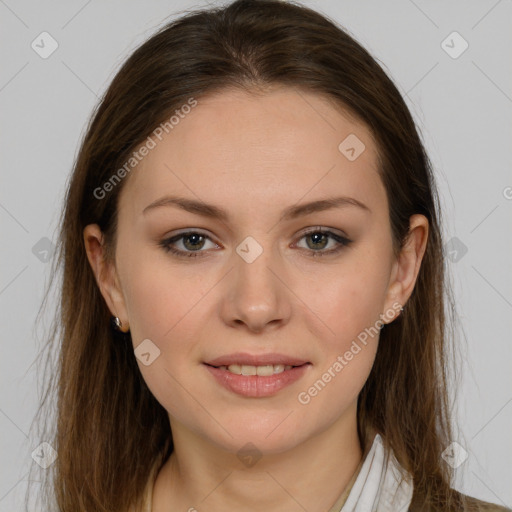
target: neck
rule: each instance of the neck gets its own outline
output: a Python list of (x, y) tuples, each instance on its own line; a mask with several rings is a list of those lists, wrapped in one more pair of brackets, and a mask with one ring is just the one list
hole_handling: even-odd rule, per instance
[(356, 403), (352, 408), (325, 430), (284, 452), (278, 453), (264, 453), (256, 463), (244, 466), (235, 453), (230, 452), (189, 430), (179, 423), (171, 421), (174, 448), (173, 452), (158, 474), (153, 491), (153, 512), (167, 512), (171, 510), (218, 512), (228, 510), (246, 510), (249, 505), (252, 511), (281, 512), (304, 510), (311, 512), (324, 512), (330, 509), (347, 486), (361, 461), (363, 455), (357, 434)]

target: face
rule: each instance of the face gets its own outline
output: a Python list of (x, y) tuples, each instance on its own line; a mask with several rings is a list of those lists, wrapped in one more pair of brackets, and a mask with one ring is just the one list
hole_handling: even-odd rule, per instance
[[(113, 313), (130, 326), (134, 348), (146, 355), (136, 360), (151, 391), (169, 414), (172, 428), (183, 428), (233, 452), (250, 440), (263, 452), (276, 453), (292, 447), (341, 422), (355, 420), (356, 399), (372, 368), (378, 344), (378, 327), (399, 314), (397, 303), (405, 303), (402, 275), (393, 254), (386, 193), (377, 171), (377, 149), (367, 127), (347, 117), (319, 95), (282, 88), (257, 96), (239, 91), (226, 91), (204, 98), (147, 153), (128, 178), (120, 197), (118, 232), (115, 261), (116, 291), (104, 293)], [(242, 372), (256, 375), (235, 375), (223, 366), (243, 364)]]

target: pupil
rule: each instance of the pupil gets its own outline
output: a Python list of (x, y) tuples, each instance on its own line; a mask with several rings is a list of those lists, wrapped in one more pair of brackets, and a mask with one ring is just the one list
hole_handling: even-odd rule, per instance
[[(185, 238), (185, 246), (190, 249), (197, 249), (200, 244), (203, 237), (202, 235), (197, 234), (193, 234), (186, 237)], [(192, 240), (192, 243), (186, 243), (190, 240)]]
[[(316, 244), (321, 243), (323, 238), (325, 239), (326, 237), (324, 233), (313, 233), (315, 234), (311, 234), (310, 237), (310, 238), (315, 241), (312, 243)], [(314, 245), (314, 247), (318, 248), (318, 245)], [(325, 245), (325, 242), (322, 246), (322, 249)]]

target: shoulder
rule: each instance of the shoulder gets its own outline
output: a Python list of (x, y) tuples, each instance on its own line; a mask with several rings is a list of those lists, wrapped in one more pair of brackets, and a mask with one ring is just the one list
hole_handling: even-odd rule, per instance
[(512, 509), (499, 505), (480, 500), (476, 498), (468, 496), (463, 495), (468, 506), (468, 511), (483, 512), (512, 512)]
[[(454, 512), (512, 512), (512, 509), (504, 506), (488, 502), (457, 492), (456, 493), (458, 505), (445, 508)], [(411, 504), (408, 512), (433, 512), (433, 508), (424, 504), (421, 505), (417, 502)]]

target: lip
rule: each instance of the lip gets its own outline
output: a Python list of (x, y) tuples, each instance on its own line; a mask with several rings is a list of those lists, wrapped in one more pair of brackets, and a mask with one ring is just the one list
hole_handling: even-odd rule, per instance
[(205, 368), (211, 373), (218, 383), (233, 393), (247, 397), (258, 398), (268, 397), (274, 395), (284, 388), (294, 383), (304, 376), (311, 364), (307, 363), (292, 368), (279, 373), (268, 376), (250, 375), (240, 375), (232, 373), (226, 369), (218, 368), (205, 363)]
[(295, 357), (277, 353), (272, 353), (256, 355), (252, 355), (247, 353), (238, 352), (218, 357), (209, 361), (206, 361), (205, 364), (213, 367), (226, 366), (233, 364), (256, 366), (283, 364), (281, 365), (301, 366), (309, 362)]

